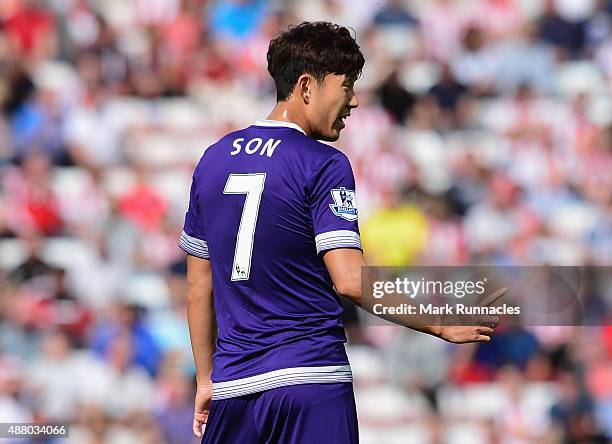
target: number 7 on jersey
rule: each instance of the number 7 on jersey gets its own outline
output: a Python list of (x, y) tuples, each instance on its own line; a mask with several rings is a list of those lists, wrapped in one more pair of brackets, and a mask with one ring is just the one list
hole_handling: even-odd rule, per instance
[(248, 280), (250, 275), (251, 263), (255, 229), (257, 221), (260, 203), (266, 177), (266, 173), (256, 173), (252, 174), (230, 174), (224, 188), (223, 194), (246, 194), (246, 197), (240, 222), (237, 237), (231, 277), (232, 281)]

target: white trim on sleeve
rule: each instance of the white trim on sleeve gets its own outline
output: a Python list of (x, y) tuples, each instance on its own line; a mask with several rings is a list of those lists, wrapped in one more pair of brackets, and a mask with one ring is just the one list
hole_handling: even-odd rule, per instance
[(206, 241), (190, 236), (184, 231), (181, 234), (179, 245), (184, 251), (191, 255), (204, 259), (210, 259), (209, 254), (208, 246)]
[(315, 237), (316, 248), (318, 254), (324, 251), (336, 248), (355, 248), (362, 249), (359, 233), (349, 230), (337, 230), (323, 233), (320, 234)]

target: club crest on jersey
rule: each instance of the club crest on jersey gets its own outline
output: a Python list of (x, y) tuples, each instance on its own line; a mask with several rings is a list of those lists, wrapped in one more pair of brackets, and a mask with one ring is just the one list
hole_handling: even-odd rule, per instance
[(333, 213), (337, 216), (350, 221), (355, 221), (358, 217), (358, 213), (356, 205), (355, 192), (352, 190), (348, 190), (343, 187), (330, 190), (335, 203), (329, 205)]

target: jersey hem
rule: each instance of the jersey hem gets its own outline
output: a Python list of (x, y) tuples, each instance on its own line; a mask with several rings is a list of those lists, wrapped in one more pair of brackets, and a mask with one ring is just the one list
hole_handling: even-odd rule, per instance
[(352, 374), (350, 365), (338, 365), (334, 366), (304, 367), (284, 368), (249, 377), (229, 381), (213, 383), (213, 393), (212, 400), (218, 400), (242, 396), (281, 387), (304, 384), (341, 383), (347, 383), (352, 382)]

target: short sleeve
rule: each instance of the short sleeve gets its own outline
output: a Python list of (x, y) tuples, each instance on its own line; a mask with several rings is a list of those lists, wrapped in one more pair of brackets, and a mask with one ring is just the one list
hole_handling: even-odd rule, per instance
[(208, 246), (204, 232), (201, 214), (197, 196), (197, 186), (196, 175), (194, 174), (190, 192), (189, 207), (185, 217), (185, 220), (179, 243), (180, 248), (190, 255), (198, 257), (202, 259), (210, 259), (209, 255)]
[(323, 163), (314, 174), (308, 184), (310, 208), (314, 231), (316, 248), (318, 253), (337, 248), (353, 248), (362, 250), (358, 225), (358, 213), (355, 189), (355, 181), (351, 166), (347, 157), (343, 153), (339, 153)]

